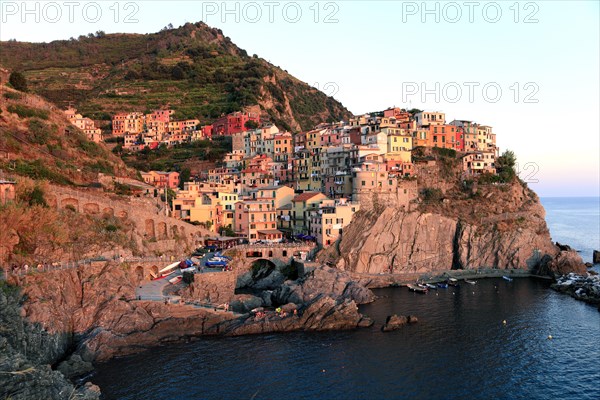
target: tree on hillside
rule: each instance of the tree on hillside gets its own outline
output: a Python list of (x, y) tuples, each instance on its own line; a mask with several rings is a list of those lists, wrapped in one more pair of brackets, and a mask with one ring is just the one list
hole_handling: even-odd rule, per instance
[(189, 168), (185, 167), (181, 169), (179, 177), (180, 179), (179, 188), (183, 190), (185, 182), (187, 182), (189, 181), (191, 176), (191, 172)]
[(501, 156), (497, 158), (496, 163), (496, 169), (498, 174), (503, 182), (511, 182), (516, 175), (515, 169), (516, 163), (516, 157), (513, 151), (507, 149)]
[(12, 72), (9, 78), (9, 82), (14, 89), (24, 92), (27, 92), (28, 88), (27, 87), (27, 83), (26, 79), (22, 73), (18, 72)]
[(258, 128), (259, 126), (259, 125), (256, 121), (250, 120), (248, 120), (245, 124), (245, 128), (249, 130), (253, 130)]

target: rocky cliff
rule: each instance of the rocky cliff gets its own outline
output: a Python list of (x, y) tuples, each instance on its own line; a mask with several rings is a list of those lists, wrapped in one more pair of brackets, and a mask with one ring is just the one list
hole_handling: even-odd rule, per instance
[(61, 360), (71, 344), (70, 335), (65, 333), (49, 333), (41, 325), (24, 321), (20, 306), (21, 297), (18, 289), (0, 281), (0, 398), (17, 400), (22, 399), (64, 399), (68, 398), (89, 399), (99, 399), (100, 392), (97, 387), (90, 384), (76, 387), (59, 372), (52, 369), (51, 365)]
[(422, 274), (454, 269), (488, 268), (503, 269), (524, 269), (537, 273), (547, 274), (572, 272), (585, 273), (585, 267), (579, 255), (574, 251), (560, 248), (552, 242), (545, 220), (545, 212), (536, 194), (517, 179), (510, 183), (485, 185), (462, 181), (455, 175), (445, 179), (437, 174), (435, 181), (444, 181), (438, 196), (427, 196), (427, 183), (419, 182), (421, 196), (413, 200), (409, 211), (381, 204), (366, 208), (357, 213), (336, 248), (327, 250), (320, 255), (321, 260), (335, 263), (338, 268), (355, 273), (366, 274)]
[(371, 301), (373, 297), (370, 291), (352, 282), (345, 273), (331, 269), (297, 281), (286, 281), (277, 298), (281, 305), (294, 302), (302, 317), (276, 324), (266, 324), (267, 320), (256, 321), (247, 314), (220, 311), (189, 305), (176, 305), (135, 300), (135, 289), (140, 280), (132, 267), (125, 265), (99, 263), (82, 268), (10, 277), (11, 282), (22, 289), (25, 301), (21, 304), (18, 313), (28, 322), (38, 324), (42, 336), (54, 338), (51, 346), (36, 341), (34, 348), (43, 347), (46, 355), (41, 361), (53, 364), (74, 352), (79, 358), (69, 359), (66, 368), (73, 364), (106, 360), (115, 356), (136, 352), (148, 347), (201, 335), (238, 335), (260, 331), (315, 330), (354, 328), (364, 323), (364, 317), (357, 311), (356, 303)]

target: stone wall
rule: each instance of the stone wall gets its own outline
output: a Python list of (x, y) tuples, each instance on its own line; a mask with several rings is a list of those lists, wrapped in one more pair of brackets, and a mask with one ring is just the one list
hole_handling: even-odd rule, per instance
[(412, 210), (414, 207), (413, 203), (418, 197), (418, 189), (416, 180), (399, 180), (397, 187), (387, 192), (383, 190), (378, 190), (358, 191), (354, 193), (353, 198), (361, 204), (361, 209), (366, 210), (379, 210), (386, 207), (394, 207), (406, 211)]
[(234, 296), (236, 281), (236, 275), (234, 271), (225, 271), (223, 272), (213, 272), (197, 274), (194, 277), (194, 282), (188, 288), (181, 290), (181, 296), (184, 301), (188, 301), (204, 303), (209, 303), (214, 305), (218, 305), (230, 302)]
[(133, 222), (137, 234), (135, 238), (138, 248), (150, 252), (159, 253), (172, 252), (184, 254), (201, 244), (204, 236), (211, 233), (204, 228), (192, 225), (177, 219), (165, 216), (153, 200), (146, 198), (124, 197), (109, 194), (96, 190), (81, 191), (59, 186), (50, 185), (50, 189), (46, 197), (48, 204), (53, 207), (62, 208), (71, 208), (78, 212), (96, 216), (109, 216), (129, 220)]

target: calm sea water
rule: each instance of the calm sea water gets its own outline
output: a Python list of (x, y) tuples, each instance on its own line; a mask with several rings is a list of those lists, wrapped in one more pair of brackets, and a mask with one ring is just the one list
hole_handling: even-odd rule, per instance
[(552, 239), (561, 243), (569, 245), (580, 252), (585, 262), (592, 262), (592, 256), (593, 250), (600, 250), (600, 198), (596, 197), (564, 198), (553, 198), (549, 197), (540, 199), (546, 211), (546, 220), (551, 233)]
[[(488, 279), (456, 289), (443, 289), (424, 295), (409, 292), (404, 288), (377, 289), (378, 301), (361, 307), (361, 311), (375, 319), (376, 327), (346, 332), (273, 334), (232, 338), (202, 338), (194, 342), (159, 347), (137, 355), (117, 359), (101, 365), (92, 381), (100, 386), (106, 399), (397, 399), (600, 399), (600, 312), (595, 308), (548, 289), (548, 283), (526, 279), (510, 282)], [(578, 207), (578, 201), (543, 199), (554, 240), (571, 244), (580, 250), (592, 249), (598, 243), (598, 213), (587, 214)], [(417, 315), (420, 322), (395, 332), (383, 333), (379, 329), (387, 316), (394, 313)], [(581, 217), (577, 226), (569, 222), (570, 216)], [(588, 212), (594, 207), (585, 201)]]

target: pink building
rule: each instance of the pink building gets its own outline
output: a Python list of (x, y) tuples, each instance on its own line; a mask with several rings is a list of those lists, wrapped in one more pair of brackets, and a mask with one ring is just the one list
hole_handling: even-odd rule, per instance
[(165, 188), (176, 189), (179, 185), (179, 172), (150, 171), (148, 172), (141, 172), (142, 177), (145, 183), (152, 185), (158, 188)]

